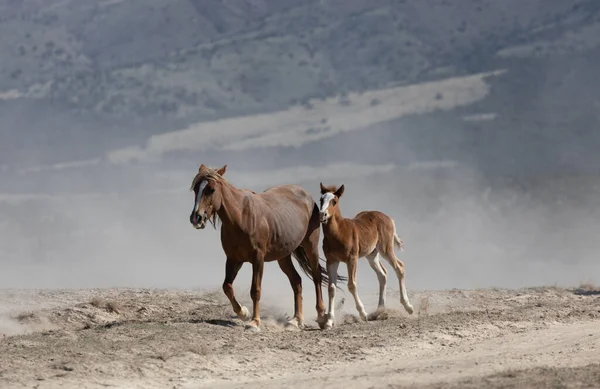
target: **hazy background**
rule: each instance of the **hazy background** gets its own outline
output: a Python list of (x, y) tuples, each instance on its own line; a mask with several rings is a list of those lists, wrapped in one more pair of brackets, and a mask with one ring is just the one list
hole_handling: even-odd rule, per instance
[[(225, 261), (217, 230), (195, 231), (187, 221), (194, 201), (188, 187), (200, 163), (215, 167), (228, 164), (227, 176), (234, 185), (260, 190), (279, 183), (301, 183), (317, 198), (319, 183), (347, 185), (341, 208), (347, 218), (364, 209), (378, 209), (392, 216), (407, 247), (401, 258), (406, 263), (408, 289), (512, 287), (546, 284), (572, 285), (600, 279), (599, 243), (600, 211), (600, 3), (596, 0), (463, 0), (459, 1), (305, 0), (1, 0), (0, 11), (0, 287), (57, 288), (132, 286), (214, 288), (222, 283)], [(274, 263), (266, 266), (264, 299), (292, 295), (285, 277)], [(360, 265), (359, 290), (365, 297), (376, 293), (376, 278), (364, 260)], [(247, 295), (251, 269), (245, 266), (236, 283), (237, 294)], [(305, 277), (305, 297), (312, 307), (315, 292)], [(397, 280), (391, 275), (389, 287), (397, 291)]]

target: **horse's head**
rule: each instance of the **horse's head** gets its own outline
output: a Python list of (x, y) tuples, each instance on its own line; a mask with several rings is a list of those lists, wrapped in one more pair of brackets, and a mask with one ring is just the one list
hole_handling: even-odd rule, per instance
[(192, 182), (191, 190), (194, 190), (194, 197), (195, 201), (193, 210), (190, 216), (190, 223), (197, 229), (204, 229), (208, 220), (214, 225), (217, 211), (220, 209), (222, 203), (221, 182), (222, 177), (225, 173), (227, 165), (219, 169), (211, 169), (202, 164), (197, 174)]
[(344, 185), (342, 185), (338, 188), (334, 187), (335, 186), (326, 187), (320, 182), (321, 195), (320, 202), (320, 219), (321, 223), (327, 223), (331, 217), (335, 214), (339, 212), (338, 203), (340, 199), (344, 192)]

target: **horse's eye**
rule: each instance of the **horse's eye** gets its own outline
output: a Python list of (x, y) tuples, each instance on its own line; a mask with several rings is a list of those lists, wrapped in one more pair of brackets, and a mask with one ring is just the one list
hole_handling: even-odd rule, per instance
[(208, 186), (205, 190), (206, 194), (208, 194), (208, 195), (213, 193), (215, 190), (213, 188), (209, 187)]
[(336, 200), (334, 200), (336, 199), (332, 200), (332, 205), (335, 206), (336, 204)]

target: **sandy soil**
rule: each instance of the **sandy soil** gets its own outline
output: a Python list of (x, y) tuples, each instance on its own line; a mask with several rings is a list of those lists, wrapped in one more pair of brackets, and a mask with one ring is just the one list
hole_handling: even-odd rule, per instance
[[(591, 388), (600, 386), (600, 292), (592, 290), (571, 290), (556, 288), (530, 288), (519, 290), (458, 290), (410, 293), (416, 311), (413, 316), (393, 310), (368, 323), (358, 323), (352, 304), (346, 303), (338, 326), (329, 331), (316, 330), (316, 326), (296, 331), (284, 330), (282, 312), (266, 307), (262, 331), (258, 333), (245, 333), (242, 321), (232, 317), (231, 308), (220, 292), (210, 293), (196, 291), (120, 289), (61, 291), (0, 290), (0, 388), (239, 388), (257, 387), (268, 388), (458, 388)], [(305, 306), (305, 314), (308, 320), (314, 315), (311, 307)]]

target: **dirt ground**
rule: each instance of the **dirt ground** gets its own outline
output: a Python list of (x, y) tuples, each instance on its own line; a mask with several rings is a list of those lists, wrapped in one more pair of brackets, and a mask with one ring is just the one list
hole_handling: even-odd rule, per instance
[[(242, 322), (232, 316), (231, 308), (220, 291), (212, 293), (178, 290), (105, 289), (101, 290), (0, 290), (0, 388), (249, 388), (436, 388), (591, 388), (600, 386), (600, 292), (590, 288), (573, 290), (549, 287), (514, 290), (475, 290), (423, 291), (409, 294), (415, 308), (415, 315), (393, 310), (368, 323), (359, 323), (351, 302), (346, 301), (335, 328), (328, 331), (317, 330), (314, 320), (314, 307), (306, 305), (304, 310), (309, 328), (295, 331), (285, 330), (283, 312), (265, 306), (262, 332), (246, 333)], [(397, 298), (390, 292), (387, 299)]]

